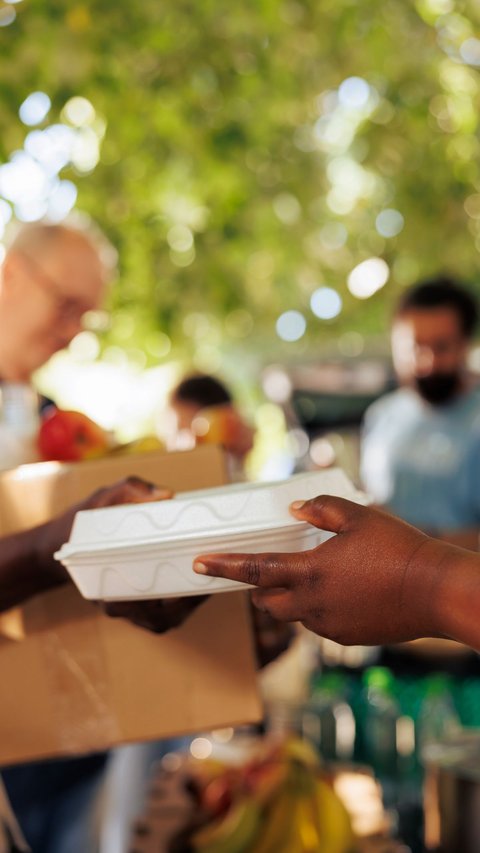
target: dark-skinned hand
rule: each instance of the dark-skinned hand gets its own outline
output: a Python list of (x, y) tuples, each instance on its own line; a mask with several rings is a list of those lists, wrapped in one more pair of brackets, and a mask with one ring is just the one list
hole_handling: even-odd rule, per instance
[[(53, 555), (69, 537), (76, 512), (81, 511), (123, 504), (140, 503), (164, 500), (172, 497), (172, 492), (136, 477), (128, 477), (111, 486), (102, 488), (58, 517), (36, 529), (39, 535), (36, 548), (39, 564), (51, 580), (50, 587), (67, 582), (69, 578), (61, 564), (54, 560)], [(155, 633), (163, 633), (182, 624), (189, 614), (205, 600), (206, 596), (187, 597), (157, 600), (99, 603), (103, 610), (111, 617), (127, 619), (134, 624)]]
[[(425, 636), (444, 636), (446, 622), (444, 615), (449, 606), (448, 580), (459, 562), (469, 573), (472, 555), (433, 539), (407, 524), (379, 510), (365, 507), (340, 498), (321, 496), (305, 502), (297, 501), (290, 508), (296, 519), (337, 534), (312, 550), (296, 553), (236, 554), (199, 555), (193, 567), (199, 573), (224, 577), (254, 585), (253, 600), (256, 606), (282, 621), (300, 621), (310, 630), (344, 644), (378, 644), (404, 641)], [(478, 557), (473, 555), (479, 571)]]

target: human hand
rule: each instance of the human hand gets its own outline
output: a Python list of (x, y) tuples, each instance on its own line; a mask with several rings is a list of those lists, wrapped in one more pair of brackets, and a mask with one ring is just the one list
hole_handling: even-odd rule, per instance
[(138, 627), (142, 628), (156, 634), (161, 634), (180, 626), (185, 620), (209, 596), (199, 595), (157, 600), (110, 602), (101, 603), (102, 608), (107, 615), (114, 618), (121, 618), (126, 619)]
[(295, 635), (295, 626), (274, 619), (269, 612), (252, 607), (252, 626), (257, 660), (260, 668), (265, 667), (275, 660), (287, 650)]
[(198, 573), (224, 577), (258, 586), (252, 596), (256, 606), (282, 621), (300, 621), (310, 630), (343, 644), (377, 644), (403, 641), (423, 636), (441, 636), (442, 579), (451, 557), (455, 559), (456, 549), (432, 539), (409, 525), (381, 511), (361, 506), (341, 498), (321, 496), (308, 501), (292, 504), (291, 511), (296, 518), (337, 534), (313, 550), (297, 553), (241, 554), (219, 554), (199, 556), (193, 566)]
[(39, 568), (48, 575), (57, 577), (58, 582), (64, 582), (68, 580), (68, 576), (63, 567), (54, 558), (54, 553), (68, 540), (76, 513), (80, 511), (130, 503), (139, 503), (163, 500), (173, 497), (171, 491), (157, 486), (138, 477), (130, 476), (110, 486), (102, 487), (80, 502), (71, 507), (61, 515), (41, 525), (35, 529), (35, 551)]
[[(172, 492), (136, 477), (129, 477), (111, 486), (101, 488), (87, 498), (41, 528), (40, 547), (41, 558), (46, 568), (58, 578), (58, 584), (68, 581), (68, 575), (60, 564), (54, 560), (53, 553), (68, 539), (76, 512), (88, 509), (94, 509), (128, 503), (142, 503), (172, 498)], [(207, 596), (193, 596), (189, 597), (163, 600), (133, 601), (99, 603), (106, 614), (115, 618), (125, 618), (137, 626), (155, 633), (163, 633), (180, 625), (194, 609), (196, 609)]]

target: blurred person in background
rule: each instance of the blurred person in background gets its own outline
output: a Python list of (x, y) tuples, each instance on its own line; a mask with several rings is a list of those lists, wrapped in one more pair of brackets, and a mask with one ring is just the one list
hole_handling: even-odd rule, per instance
[(210, 375), (195, 374), (186, 377), (172, 390), (170, 397), (170, 408), (173, 415), (173, 422), (168, 442), (170, 449), (187, 449), (202, 443), (213, 443), (221, 445), (227, 452), (231, 461), (231, 474), (234, 479), (241, 476), (244, 462), (247, 455), (253, 447), (254, 437), (254, 429), (245, 421), (234, 403), (231, 393), (220, 380)]
[(478, 308), (472, 294), (450, 279), (441, 277), (416, 285), (405, 292), (396, 308), (391, 335), (393, 361), (400, 387), (374, 403), (366, 412), (361, 449), (361, 476), (364, 486), (376, 503), (431, 535), (477, 551), (480, 523), (480, 384), (467, 370), (467, 359), (478, 316)]
[[(0, 417), (0, 468), (11, 467), (32, 460), (33, 441), (38, 427), (38, 398), (30, 383), (33, 373), (55, 353), (68, 345), (81, 330), (85, 313), (101, 306), (107, 286), (108, 269), (96, 243), (88, 233), (63, 224), (34, 223), (21, 227), (8, 249), (0, 273), (0, 387), (3, 403), (3, 423)], [(104, 772), (106, 755), (102, 753), (82, 758), (25, 764), (2, 770), (2, 776), (16, 813), (33, 850), (46, 853), (85, 853), (89, 848), (89, 813)]]
[[(393, 361), (400, 387), (377, 401), (367, 410), (361, 444), (361, 475), (364, 486), (376, 503), (432, 536), (472, 550), (478, 550), (480, 520), (480, 385), (468, 371), (467, 360), (478, 317), (478, 306), (469, 291), (449, 278), (440, 277), (412, 286), (400, 299), (393, 320), (391, 339)], [(382, 649), (381, 662), (396, 669), (414, 669), (417, 674), (439, 669), (460, 675), (478, 674), (478, 658), (457, 644), (433, 640), (397, 649)]]
[(87, 233), (62, 224), (37, 223), (21, 227), (8, 249), (1, 268), (0, 285), (0, 375), (3, 380), (13, 382), (29, 382), (34, 371), (43, 365), (56, 352), (67, 346), (76, 334), (81, 331), (85, 314), (101, 305), (105, 293), (108, 271), (93, 240)]
[(53, 354), (67, 346), (82, 329), (84, 314), (100, 306), (105, 294), (109, 270), (96, 244), (88, 233), (64, 225), (37, 223), (21, 227), (7, 250), (0, 272), (0, 400), (2, 404), (0, 414), (0, 469), (35, 460), (34, 441), (38, 426), (38, 397), (31, 384), (32, 374), (46, 363)]
[[(0, 469), (32, 461), (33, 442), (38, 428), (39, 397), (31, 384), (32, 374), (46, 363), (53, 354), (67, 346), (82, 329), (85, 313), (101, 307), (112, 271), (114, 251), (104, 240), (74, 227), (41, 222), (21, 227), (8, 248), (0, 273), (0, 389), (4, 407), (12, 417), (12, 423), (3, 423), (0, 415)], [(100, 787), (104, 783), (107, 752), (84, 757), (36, 762), (3, 769), (2, 776), (16, 815), (34, 853), (87, 853), (96, 847), (92, 832), (94, 807)], [(194, 599), (171, 602), (153, 602), (139, 610), (117, 605), (106, 608), (109, 615), (129, 618), (141, 627), (152, 629), (152, 622), (166, 629), (180, 624), (195, 605)], [(2, 557), (8, 553), (9, 541), (2, 540)], [(68, 530), (60, 536), (56, 548), (68, 538)], [(116, 502), (133, 502), (134, 498), (128, 496)], [(152, 492), (146, 499), (158, 499), (158, 493)], [(55, 564), (57, 572), (64, 573), (59, 564)]]

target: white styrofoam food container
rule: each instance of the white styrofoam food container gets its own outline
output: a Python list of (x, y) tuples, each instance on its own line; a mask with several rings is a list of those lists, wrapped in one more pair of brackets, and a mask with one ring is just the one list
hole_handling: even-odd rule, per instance
[(292, 518), (288, 508), (291, 501), (308, 499), (320, 494), (330, 494), (365, 503), (365, 496), (356, 490), (340, 468), (295, 475), (286, 480), (271, 483), (239, 484), (181, 494), (172, 500), (141, 504), (132, 504), (78, 512), (76, 516), (70, 539), (55, 556), (63, 563), (83, 596), (95, 600), (129, 600), (172, 597), (230, 591), (247, 587), (238, 582), (194, 574), (192, 567), (193, 559), (201, 553), (231, 552), (298, 551), (313, 548), (332, 535)]

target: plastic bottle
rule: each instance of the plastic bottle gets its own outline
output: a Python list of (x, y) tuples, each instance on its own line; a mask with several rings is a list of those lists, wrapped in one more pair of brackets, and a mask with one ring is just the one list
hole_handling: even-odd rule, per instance
[(395, 684), (393, 676), (387, 668), (373, 667), (366, 671), (364, 676), (365, 692), (364, 739), (367, 762), (372, 766), (383, 788), (385, 805), (391, 805), (395, 802), (397, 790), (398, 765), (397, 760), (397, 723), (400, 716), (400, 708), (395, 696)]
[(303, 735), (313, 742), (325, 760), (352, 760), (355, 742), (355, 720), (353, 712), (347, 700), (348, 686), (345, 677), (338, 673), (329, 673), (322, 676), (318, 676), (314, 679), (312, 696), (305, 708), (302, 717), (302, 729)]
[(417, 723), (417, 750), (420, 761), (424, 763), (428, 759), (430, 750), (434, 744), (444, 741), (458, 733), (461, 726), (460, 721), (453, 702), (449, 677), (442, 674), (436, 674), (426, 679), (426, 687), (425, 696), (420, 711)]

